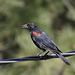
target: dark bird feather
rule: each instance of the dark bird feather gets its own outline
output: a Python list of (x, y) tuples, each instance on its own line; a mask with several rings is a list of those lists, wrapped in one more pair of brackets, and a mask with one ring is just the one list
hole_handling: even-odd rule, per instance
[(49, 51), (50, 52), (51, 52), (57, 55), (57, 57), (58, 55), (60, 59), (61, 58), (63, 62), (64, 62), (68, 65), (70, 65), (68, 61), (67, 62), (67, 58), (66, 60), (63, 55), (59, 54), (63, 52), (61, 51), (60, 51), (56, 45), (46, 33), (37, 28), (38, 27), (34, 25), (36, 24), (31, 23), (23, 25), (25, 27), (26, 26), (28, 30), (29, 28), (29, 30), (31, 33), (31, 37), (35, 45), (42, 50), (44, 51), (38, 54), (39, 55), (47, 50), (48, 52), (44, 55), (47, 55)]

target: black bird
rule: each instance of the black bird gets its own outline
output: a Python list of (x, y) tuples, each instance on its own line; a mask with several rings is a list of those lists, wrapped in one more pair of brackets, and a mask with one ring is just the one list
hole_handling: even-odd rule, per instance
[(55, 54), (63, 60), (63, 62), (64, 62), (68, 65), (70, 65), (70, 63), (65, 59), (63, 55), (59, 54), (62, 53), (58, 48), (56, 45), (46, 33), (39, 29), (38, 29), (36, 25), (32, 23), (30, 23), (22, 25), (22, 28), (26, 28), (30, 31), (31, 37), (35, 45), (42, 50), (44, 50), (37, 55), (39, 55), (47, 50), (48, 52), (44, 55), (46, 55), (50, 52), (54, 53)]

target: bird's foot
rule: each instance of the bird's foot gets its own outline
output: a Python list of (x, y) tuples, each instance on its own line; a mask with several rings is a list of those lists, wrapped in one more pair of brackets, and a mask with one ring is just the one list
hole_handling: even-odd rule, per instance
[(39, 53), (38, 52), (37, 56), (41, 56), (39, 55), (41, 54), (46, 51), (43, 51)]
[(47, 55), (49, 52), (48, 50), (47, 54), (46, 52), (44, 56), (49, 56)]
[(39, 53), (35, 56), (41, 56), (43, 56), (39, 54)]

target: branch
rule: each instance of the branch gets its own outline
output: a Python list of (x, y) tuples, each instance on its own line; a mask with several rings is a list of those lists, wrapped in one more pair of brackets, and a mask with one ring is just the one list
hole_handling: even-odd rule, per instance
[(69, 1), (70, 0), (62, 0), (63, 4), (70, 10), (74, 9), (74, 8)]
[[(0, 65), (3, 65), (12, 63), (19, 62), (27, 61), (31, 61), (35, 60), (33, 61), (40, 60), (45, 60), (55, 58), (60, 58), (55, 54), (50, 54), (52, 55), (40, 56), (31, 56), (20, 58), (14, 58), (8, 59), (1, 61), (0, 60)], [(75, 50), (73, 51), (62, 53), (61, 54), (65, 57), (67, 57), (75, 55)]]

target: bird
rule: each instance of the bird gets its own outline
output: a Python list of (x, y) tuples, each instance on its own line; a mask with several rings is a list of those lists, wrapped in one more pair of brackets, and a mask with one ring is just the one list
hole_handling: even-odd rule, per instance
[(28, 23), (23, 25), (22, 24), (22, 28), (27, 29), (30, 31), (31, 39), (32, 39), (34, 44), (43, 51), (39, 53), (38, 52), (38, 56), (44, 52), (47, 51), (45, 54), (46, 56), (49, 52), (53, 52), (51, 53), (55, 54), (60, 58), (61, 58), (62, 61), (68, 65), (70, 65), (70, 64), (67, 60), (62, 54), (61, 56), (62, 51), (59, 50), (59, 49), (49, 36), (43, 31), (38, 28), (34, 23)]

